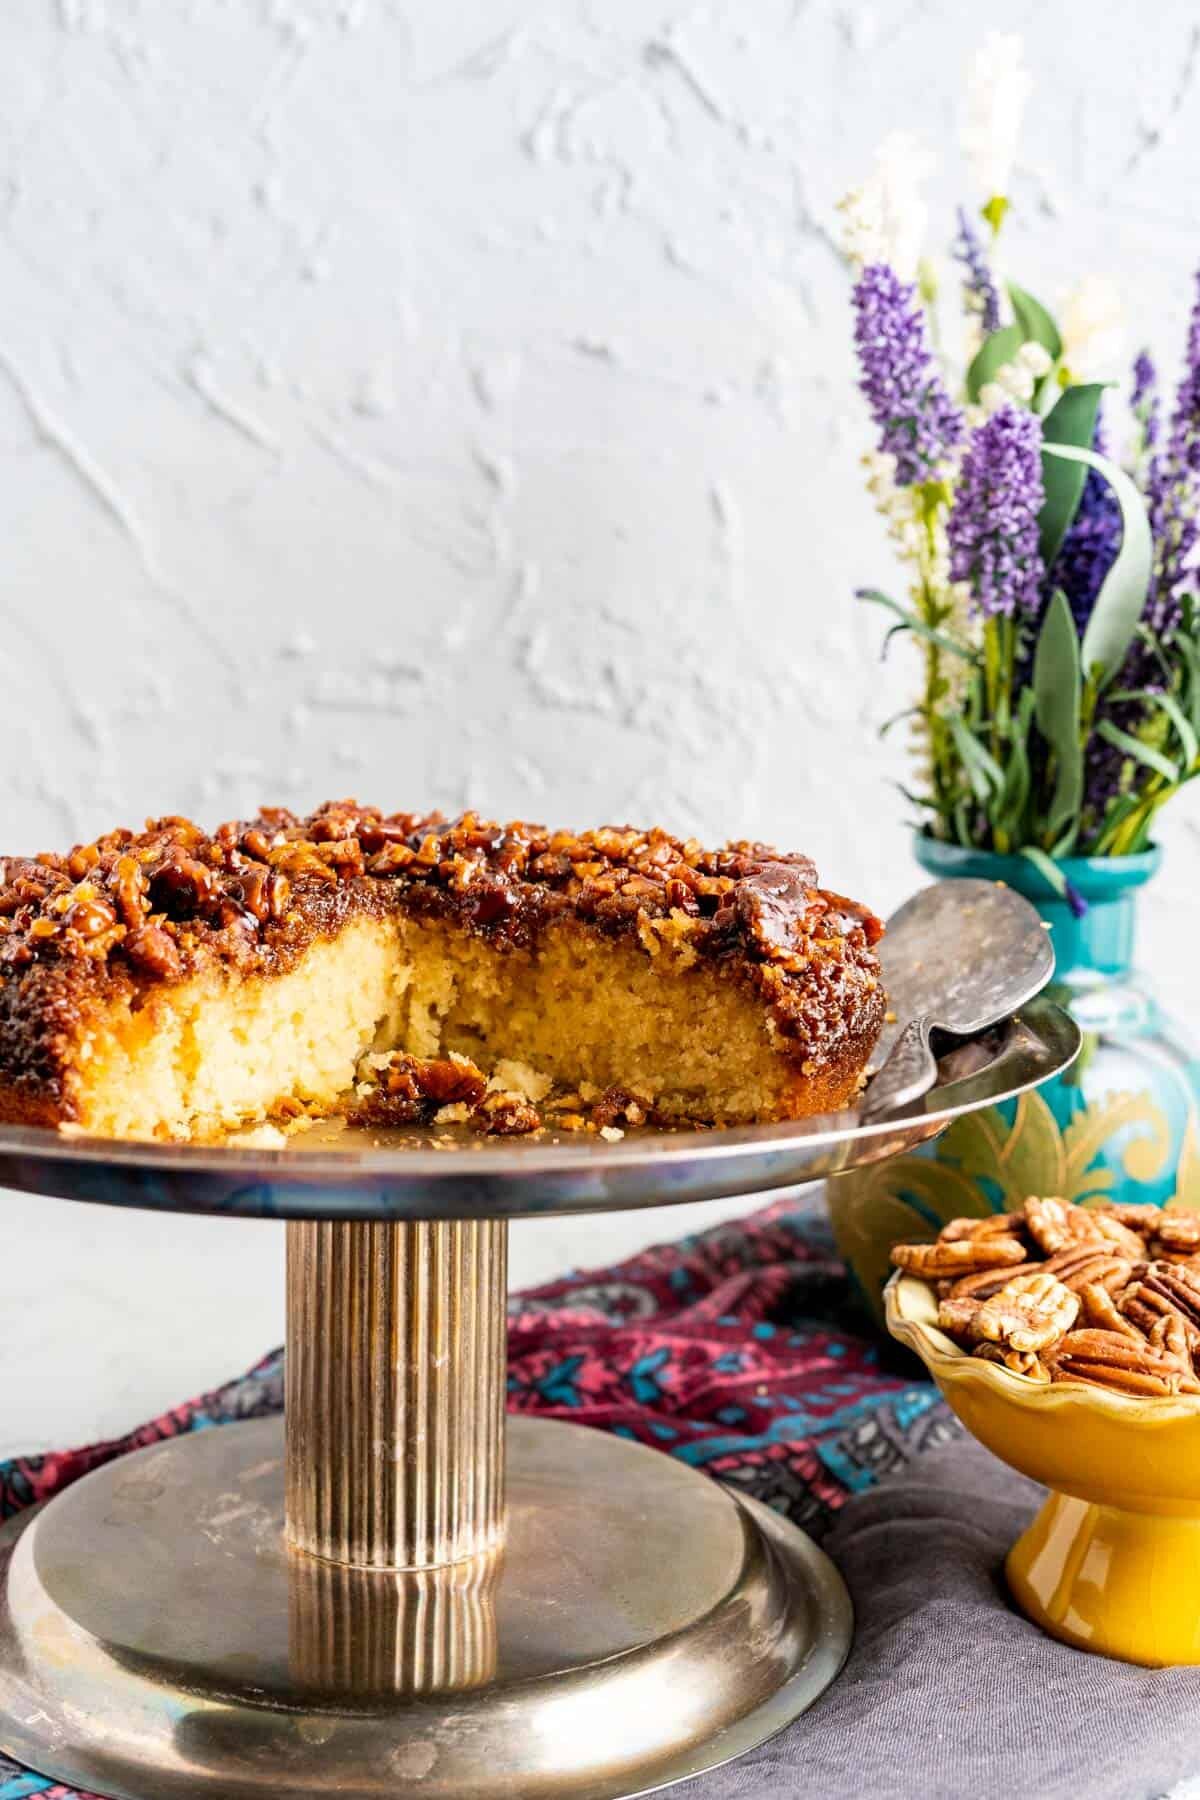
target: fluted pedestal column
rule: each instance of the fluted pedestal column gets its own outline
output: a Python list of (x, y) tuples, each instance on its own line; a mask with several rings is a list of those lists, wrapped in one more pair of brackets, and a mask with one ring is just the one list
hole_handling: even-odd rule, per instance
[(503, 1537), (505, 1338), (507, 1224), (489, 1220), (399, 1223), (301, 1221), (287, 1226), (286, 1531), (295, 1549), (359, 1569), (428, 1570), (494, 1551)]

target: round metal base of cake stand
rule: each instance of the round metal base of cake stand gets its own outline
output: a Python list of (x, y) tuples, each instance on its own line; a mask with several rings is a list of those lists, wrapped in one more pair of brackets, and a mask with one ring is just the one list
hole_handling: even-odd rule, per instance
[(284, 1540), (282, 1422), (259, 1420), (170, 1440), (100, 1469), (4, 1534), (0, 1643), (0, 1737), (10, 1754), (58, 1780), (127, 1800), (265, 1800), (265, 1796), (419, 1796), (423, 1800), (602, 1800), (648, 1792), (739, 1755), (796, 1718), (836, 1676), (851, 1642), (851, 1606), (835, 1569), (798, 1529), (666, 1456), (578, 1426), (514, 1418), (509, 1429), (507, 1541), (502, 1556), (419, 1572), (350, 1569), (289, 1549)]

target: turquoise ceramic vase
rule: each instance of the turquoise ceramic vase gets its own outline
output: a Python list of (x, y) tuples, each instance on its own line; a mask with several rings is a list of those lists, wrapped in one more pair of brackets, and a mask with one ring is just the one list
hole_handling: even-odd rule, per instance
[(916, 859), (932, 879), (972, 877), (1005, 882), (1033, 902), (1050, 929), (1057, 961), (1051, 995), (1070, 1011), (1083, 1032), (1083, 1050), (1073, 1069), (1021, 1100), (960, 1120), (941, 1138), (915, 1153), (831, 1180), (826, 1189), (838, 1243), (876, 1315), (890, 1249), (898, 1241), (930, 1237), (951, 1217), (1019, 1207), (1031, 1193), (1060, 1195), (1076, 1201), (1169, 1202), (1200, 1210), (1200, 1147), (1197, 1142), (1200, 1070), (1193, 1050), (1133, 964), (1139, 891), (1160, 869), (1159, 850), (1125, 858), (1071, 858), (1060, 865), (1079, 902), (1069, 906), (1028, 860), (966, 850), (919, 835), (915, 841)]

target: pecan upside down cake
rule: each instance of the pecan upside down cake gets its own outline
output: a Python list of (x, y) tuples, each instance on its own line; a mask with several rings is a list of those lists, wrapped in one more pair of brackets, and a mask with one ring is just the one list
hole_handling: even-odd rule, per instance
[(628, 1119), (730, 1124), (835, 1110), (854, 1096), (884, 1017), (885, 1000), (874, 946), (883, 928), (866, 908), (821, 889), (811, 860), (745, 842), (710, 851), (657, 830), (607, 828), (575, 835), (529, 824), (382, 812), (347, 800), (301, 818), (278, 808), (207, 834), (179, 816), (151, 822), (141, 835), (119, 830), (70, 852), (0, 862), (0, 1118), (119, 1136), (203, 1137), (258, 1121), (335, 1112), (387, 1072), (382, 1092), (425, 1106), (472, 1091), (468, 1065), (524, 1067), (544, 1084), (624, 1096)]

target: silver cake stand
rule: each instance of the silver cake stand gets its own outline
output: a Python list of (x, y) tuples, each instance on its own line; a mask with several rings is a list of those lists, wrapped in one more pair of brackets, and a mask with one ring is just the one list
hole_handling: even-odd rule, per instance
[[(1073, 1024), (1041, 998), (985, 1038), (944, 1058), (939, 1089), (902, 1115), (865, 1126), (855, 1114), (745, 1130), (527, 1142), (312, 1132), (283, 1150), (127, 1144), (0, 1130), (0, 1186), (108, 1204), (287, 1219), (287, 1415), (183, 1436), (104, 1466), (0, 1533), (0, 1746), (39, 1773), (125, 1800), (264, 1800), (411, 1795), (423, 1800), (606, 1800), (649, 1792), (738, 1756), (796, 1718), (836, 1676), (851, 1643), (850, 1601), (832, 1565), (797, 1527), (665, 1455), (570, 1424), (504, 1416), (507, 1219), (635, 1207), (783, 1188), (906, 1151), (938, 1135), (956, 1116), (1016, 1095), (1067, 1067), (1079, 1045)], [(897, 932), (885, 968), (899, 1027), (922, 1004), (924, 954)]]

